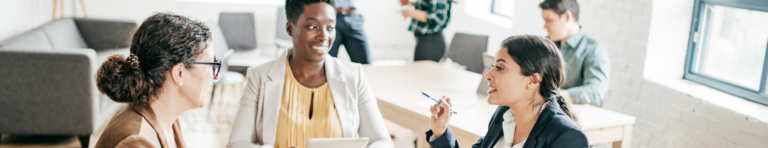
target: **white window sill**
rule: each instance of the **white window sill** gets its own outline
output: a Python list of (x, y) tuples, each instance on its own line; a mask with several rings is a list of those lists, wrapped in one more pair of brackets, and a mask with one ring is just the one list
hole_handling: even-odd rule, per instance
[(281, 6), (285, 4), (285, 0), (176, 0), (174, 1), (193, 2), (199, 2), (216, 3), (220, 3), (239, 4), (247, 4), (266, 5), (274, 5)]
[(512, 19), (510, 18), (491, 13), (491, 6), (492, 0), (475, 0), (471, 2), (467, 2), (464, 6), (464, 13), (474, 18), (476, 18), (507, 29), (512, 29), (513, 23)]
[(768, 106), (753, 102), (721, 91), (695, 82), (683, 79), (665, 79), (661, 80), (655, 79), (648, 79), (660, 84), (671, 88), (693, 97), (705, 100), (714, 105), (717, 105), (722, 107), (758, 120), (762, 122), (768, 122)]

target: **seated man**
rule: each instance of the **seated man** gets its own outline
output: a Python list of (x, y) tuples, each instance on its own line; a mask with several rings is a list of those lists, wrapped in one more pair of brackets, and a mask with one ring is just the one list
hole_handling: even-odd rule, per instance
[(554, 41), (559, 48), (567, 65), (566, 71), (567, 75), (565, 84), (560, 91), (561, 95), (569, 102), (579, 104), (589, 104), (601, 107), (609, 84), (610, 66), (610, 61), (608, 53), (606, 49), (600, 42), (586, 34), (581, 28), (578, 22), (579, 7), (576, 0), (546, 0), (538, 5), (542, 10), (542, 16), (545, 22), (544, 28), (547, 30), (550, 40)]

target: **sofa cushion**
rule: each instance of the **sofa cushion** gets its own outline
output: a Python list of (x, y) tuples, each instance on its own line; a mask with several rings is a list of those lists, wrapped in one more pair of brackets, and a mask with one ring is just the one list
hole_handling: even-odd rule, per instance
[(4, 78), (0, 83), (0, 120), (0, 133), (15, 134), (45, 134), (76, 135), (88, 135), (98, 128), (93, 126), (94, 105), (95, 89), (94, 77), (95, 72), (92, 66), (95, 51), (86, 49), (71, 49), (42, 51), (36, 50), (23, 50), (8, 49), (0, 52), (0, 66), (5, 70), (0, 70), (0, 77)]
[(84, 40), (88, 47), (97, 50), (109, 49), (122, 48), (129, 47), (132, 36), (136, 30), (137, 26), (135, 22), (125, 21), (121, 21), (98, 19), (76, 18), (74, 20), (77, 27)]
[(47, 35), (51, 43), (53, 49), (68, 49), (87, 48), (87, 47), (73, 19), (71, 18), (63, 18), (61, 19), (57, 19), (52, 21), (45, 24), (40, 27)]
[(52, 47), (50, 41), (45, 33), (42, 29), (36, 28), (13, 37), (0, 42), (0, 49), (46, 49), (50, 50)]

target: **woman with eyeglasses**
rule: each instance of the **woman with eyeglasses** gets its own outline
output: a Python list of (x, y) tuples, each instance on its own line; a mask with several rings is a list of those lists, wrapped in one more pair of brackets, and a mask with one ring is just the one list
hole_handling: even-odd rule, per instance
[(182, 113), (188, 110), (202, 107), (205, 100), (211, 91), (212, 83), (217, 77), (219, 70), (220, 62), (214, 59), (214, 52), (211, 34), (208, 27), (201, 23), (182, 16), (169, 13), (156, 13), (144, 21), (133, 36), (130, 48), (130, 56), (114, 55), (103, 63), (96, 76), (97, 85), (100, 91), (116, 102), (129, 103), (126, 107), (120, 108), (110, 121), (96, 144), (96, 148), (132, 147), (181, 148), (185, 147), (180, 128), (178, 118)]

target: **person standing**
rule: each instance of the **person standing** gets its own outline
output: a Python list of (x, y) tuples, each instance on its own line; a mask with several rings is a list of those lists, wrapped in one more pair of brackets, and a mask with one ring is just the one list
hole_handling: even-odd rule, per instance
[(364, 19), (362, 15), (357, 12), (357, 9), (360, 8), (361, 0), (336, 0), (335, 3), (337, 21), (336, 24), (336, 39), (333, 43), (332, 47), (329, 52), (330, 56), (337, 57), (338, 50), (343, 43), (351, 60), (353, 62), (364, 64), (370, 64), (370, 50), (363, 27)]
[(417, 0), (412, 3), (407, 0), (400, 0), (402, 6), (413, 7), (413, 9), (406, 9), (402, 10), (402, 15), (405, 17), (411, 17), (412, 19), (410, 24), (408, 30), (413, 32), (416, 38), (417, 43), (414, 55), (414, 61), (425, 60), (431, 60), (437, 62), (442, 58), (446, 50), (447, 45), (442, 31), (446, 28), (450, 20), (451, 15), (450, 13), (452, 0)]
[(569, 102), (577, 104), (590, 104), (596, 106), (601, 107), (608, 88), (610, 73), (610, 59), (606, 48), (597, 40), (587, 35), (578, 22), (579, 14), (579, 6), (576, 0), (544, 0), (539, 6), (542, 10), (542, 17), (545, 22), (544, 28), (547, 30), (550, 40), (554, 41), (562, 53), (565, 60), (568, 65), (566, 70), (567, 76), (565, 84), (560, 91), (561, 95)]

